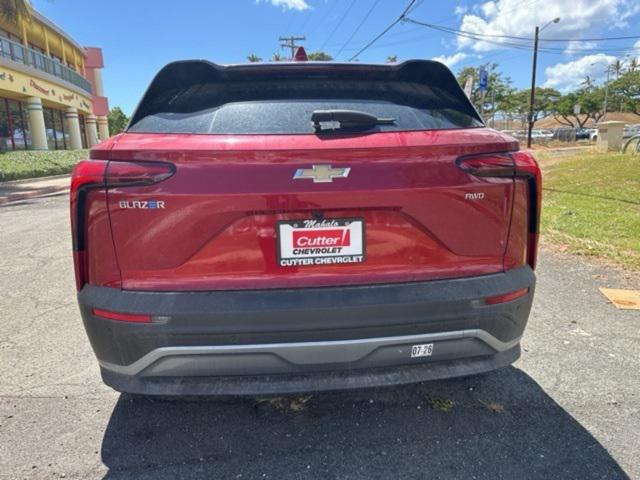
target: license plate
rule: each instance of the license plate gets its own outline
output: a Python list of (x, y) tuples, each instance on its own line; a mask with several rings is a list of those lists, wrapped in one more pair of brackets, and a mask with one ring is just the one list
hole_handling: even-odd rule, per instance
[(431, 356), (433, 352), (433, 344), (422, 344), (420, 345), (413, 345), (411, 351), (411, 358), (418, 357), (424, 357)]
[(365, 258), (365, 226), (363, 218), (352, 218), (348, 219), (311, 219), (305, 220), (283, 221), (277, 223), (278, 247), (278, 261), (280, 266), (332, 265), (358, 263), (362, 263)]

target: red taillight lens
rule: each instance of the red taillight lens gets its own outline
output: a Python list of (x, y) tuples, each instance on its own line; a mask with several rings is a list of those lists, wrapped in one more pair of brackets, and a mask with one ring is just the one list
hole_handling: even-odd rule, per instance
[(133, 314), (127, 313), (115, 312), (99, 309), (94, 308), (92, 311), (93, 315), (108, 319), (126, 322), (141, 323), (151, 323), (151, 316), (147, 314)]
[(527, 152), (516, 152), (512, 154), (515, 163), (516, 177), (525, 179), (527, 182), (529, 197), (528, 242), (527, 249), (527, 262), (534, 270), (537, 262), (537, 256), (538, 242), (540, 227), (541, 202), (542, 182), (541, 170), (532, 155)]
[(527, 263), (535, 270), (537, 258), (537, 250), (540, 222), (541, 200), (541, 171), (536, 161), (528, 152), (520, 152), (474, 155), (457, 158), (456, 164), (465, 172), (478, 177), (495, 177), (520, 178), (525, 180), (527, 184), (529, 199), (528, 240), (527, 245)]
[(521, 289), (505, 294), (489, 297), (485, 299), (485, 304), (490, 305), (498, 304), (503, 303), (517, 299), (522, 297), (528, 294), (530, 288), (526, 287)]
[(107, 161), (101, 160), (84, 160), (77, 163), (72, 172), (70, 192), (70, 216), (72, 231), (72, 238), (74, 254), (74, 262), (76, 285), (78, 292), (82, 287), (86, 280), (86, 260), (84, 255), (85, 245), (85, 208), (87, 191), (91, 188), (103, 187), (105, 183), (105, 174)]
[(97, 188), (109, 188), (131, 186), (144, 186), (158, 183), (172, 176), (175, 172), (175, 168), (172, 164), (161, 162), (140, 162), (112, 161), (94, 159), (80, 161), (74, 168), (71, 179), (70, 202), (76, 285), (78, 292), (82, 287), (87, 279), (85, 251), (86, 219), (86, 198), (89, 190)]
[(117, 161), (110, 161), (106, 173), (106, 186), (109, 188), (113, 187), (132, 186), (136, 185), (141, 186), (158, 183), (172, 176), (175, 172), (175, 168), (172, 164), (161, 162), (139, 162)]
[(515, 168), (514, 161), (510, 155), (506, 154), (489, 154), (487, 155), (461, 157), (457, 159), (457, 165), (464, 171), (472, 175), (482, 177), (513, 177), (515, 174)]

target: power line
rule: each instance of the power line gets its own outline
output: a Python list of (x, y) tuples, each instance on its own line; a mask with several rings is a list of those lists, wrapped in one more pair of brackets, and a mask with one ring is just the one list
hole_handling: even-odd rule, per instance
[(416, 0), (411, 0), (407, 6), (403, 11), (400, 16), (396, 19), (378, 35), (348, 60), (352, 61), (354, 60), (390, 30), (398, 23), (404, 19), (406, 15), (414, 4), (415, 4)]
[(378, 4), (380, 0), (376, 0), (353, 32), (340, 48), (336, 55), (336, 58), (341, 54), (344, 49), (351, 41), (369, 17)]
[[(494, 45), (524, 50), (532, 50), (530, 43), (532, 39), (525, 37), (519, 37), (504, 35), (496, 35), (475, 33), (422, 22), (406, 17), (402, 21), (419, 25), (435, 30), (461, 37), (483, 42)], [(625, 53), (634, 50), (634, 47), (627, 47), (621, 46), (617, 48), (601, 48), (581, 49), (580, 51), (584, 53), (599, 53), (603, 52), (620, 53)], [(548, 53), (565, 53), (567, 48), (548, 46), (539, 48), (540, 51)], [(573, 42), (578, 42), (582, 40), (570, 40)], [(590, 40), (595, 41), (596, 39)]]
[(355, 0), (351, 0), (351, 2), (348, 7), (345, 11), (342, 16), (333, 29), (320, 48), (321, 51), (323, 51), (325, 46), (336, 32), (339, 28), (351, 10), (355, 4)]
[[(408, 17), (404, 17), (403, 21), (450, 33), (465, 35), (472, 37), (500, 38), (514, 40), (526, 41), (530, 42), (533, 41), (533, 37), (524, 37), (508, 35), (487, 34), (483, 33), (460, 30), (449, 27), (422, 22)], [(634, 36), (607, 37), (591, 38), (579, 38), (573, 39), (551, 38), (546, 39), (540, 38), (539, 41), (554, 42), (584, 42), (625, 40), (640, 39), (640, 35)]]

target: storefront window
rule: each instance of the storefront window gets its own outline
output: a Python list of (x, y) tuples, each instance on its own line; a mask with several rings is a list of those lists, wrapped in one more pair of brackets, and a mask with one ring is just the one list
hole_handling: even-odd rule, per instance
[(10, 134), (10, 118), (6, 99), (0, 98), (0, 151), (11, 150), (13, 147)]
[(8, 149), (27, 149), (32, 148), (32, 144), (28, 119), (28, 114), (25, 103), (15, 100), (0, 97), (0, 149), (4, 146)]
[(10, 118), (11, 132), (13, 139), (14, 149), (27, 149), (27, 142), (23, 115), (22, 115), (20, 102), (13, 100), (8, 100), (8, 107)]

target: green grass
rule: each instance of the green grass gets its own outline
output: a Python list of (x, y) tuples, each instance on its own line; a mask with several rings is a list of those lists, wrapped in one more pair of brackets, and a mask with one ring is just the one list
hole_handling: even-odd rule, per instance
[(54, 151), (12, 151), (0, 155), (0, 181), (6, 181), (39, 177), (69, 173), (77, 162), (81, 159), (88, 157), (88, 150), (56, 150)]
[(640, 155), (602, 154), (590, 152), (574, 156), (558, 158), (544, 155), (539, 156), (543, 171), (542, 238), (577, 254), (602, 257), (633, 270), (640, 270)]

